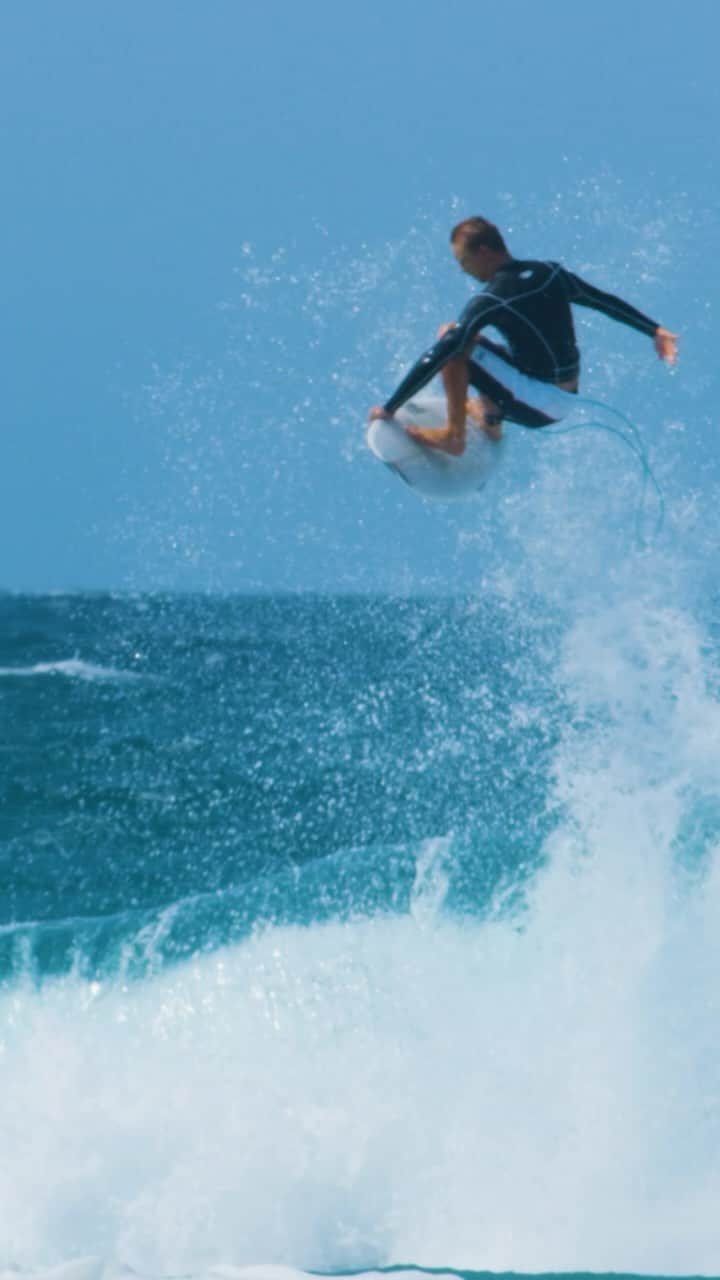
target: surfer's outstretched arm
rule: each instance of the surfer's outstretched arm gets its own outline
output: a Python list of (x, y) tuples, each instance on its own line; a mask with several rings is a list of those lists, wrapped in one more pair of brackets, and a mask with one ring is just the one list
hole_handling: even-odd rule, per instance
[(469, 302), (456, 323), (446, 326), (434, 344), (421, 355), (383, 406), (383, 413), (389, 417), (408, 400), (431, 381), (451, 359), (462, 356), (466, 358), (479, 329), (484, 325), (492, 323), (492, 315), (501, 308), (497, 300), (486, 295), (481, 295)]
[(391, 415), (414, 395), (428, 384), (437, 373), (452, 359), (458, 356), (466, 344), (460, 326), (454, 326), (447, 330), (431, 347), (420, 356), (385, 403), (384, 410)]
[(562, 274), (571, 302), (594, 309), (653, 338), (654, 345), (659, 357), (670, 364), (675, 362), (677, 355), (677, 335), (666, 329), (631, 305), (615, 295), (603, 291), (568, 270), (564, 269)]

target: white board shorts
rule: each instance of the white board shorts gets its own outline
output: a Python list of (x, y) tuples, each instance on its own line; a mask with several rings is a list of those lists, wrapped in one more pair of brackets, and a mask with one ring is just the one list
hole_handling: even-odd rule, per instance
[(528, 427), (540, 427), (567, 417), (577, 406), (577, 397), (574, 393), (563, 390), (552, 383), (540, 381), (525, 374), (508, 359), (481, 344), (473, 347), (468, 357), (469, 379), (471, 385), (494, 401), (498, 406), (503, 418)]

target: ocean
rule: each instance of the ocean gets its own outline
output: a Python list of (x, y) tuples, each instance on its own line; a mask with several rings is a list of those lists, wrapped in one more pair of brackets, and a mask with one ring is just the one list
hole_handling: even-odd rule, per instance
[(268, 1280), (302, 1272), (375, 1272), (402, 1265), (452, 1272), (716, 1274), (720, 1271), (720, 857), (718, 606), (639, 588), (645, 562), (639, 554), (622, 582), (584, 599), (491, 589), (463, 595), (6, 594), (0, 597), (0, 874), (0, 1275), (92, 1280), (124, 1274)]

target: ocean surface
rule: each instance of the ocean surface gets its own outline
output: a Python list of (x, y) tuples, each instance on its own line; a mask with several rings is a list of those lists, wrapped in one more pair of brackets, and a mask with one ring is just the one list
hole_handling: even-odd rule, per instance
[(622, 581), (583, 601), (489, 589), (465, 596), (0, 595), (0, 1275), (94, 1280), (128, 1273), (268, 1280), (304, 1272), (376, 1271), (399, 1263), (461, 1271), (689, 1274), (720, 1273), (720, 721), (717, 602), (706, 592), (701, 605), (643, 587), (642, 555)]

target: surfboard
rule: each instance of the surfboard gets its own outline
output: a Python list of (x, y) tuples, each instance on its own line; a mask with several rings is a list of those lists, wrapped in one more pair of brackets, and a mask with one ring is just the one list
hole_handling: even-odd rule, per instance
[(471, 498), (481, 492), (497, 465), (503, 450), (503, 442), (492, 442), (478, 426), (468, 419), (465, 452), (456, 457), (424, 445), (408, 436), (403, 426), (412, 424), (424, 427), (438, 427), (446, 421), (446, 403), (444, 397), (420, 394), (399, 409), (392, 420), (375, 420), (368, 425), (366, 436), (368, 446), (373, 454), (422, 497), (445, 502)]

